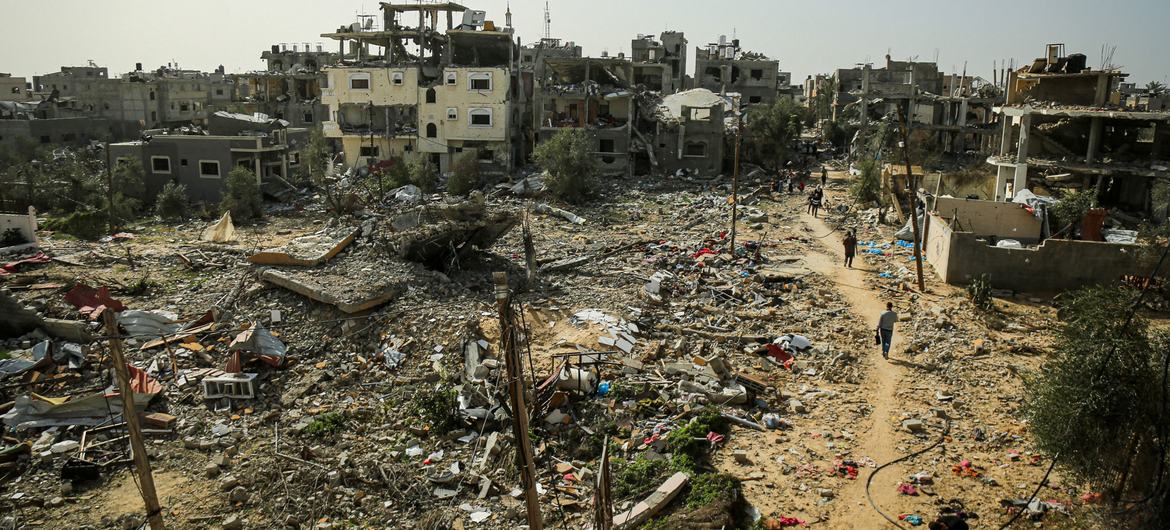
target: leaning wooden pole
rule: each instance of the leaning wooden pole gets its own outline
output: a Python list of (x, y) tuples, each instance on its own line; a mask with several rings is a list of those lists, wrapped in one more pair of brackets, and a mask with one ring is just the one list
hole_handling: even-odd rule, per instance
[(609, 437), (605, 436), (603, 443), (603, 449), (601, 455), (598, 476), (594, 496), (594, 530), (613, 530), (613, 516), (611, 492), (611, 471), (609, 463)]
[(525, 387), (521, 360), (516, 342), (516, 334), (513, 328), (508, 281), (506, 272), (494, 272), (493, 277), (497, 306), (499, 314), (500, 340), (500, 351), (504, 359), (508, 382), (508, 393), (513, 416), (513, 432), (517, 447), (517, 454), (520, 460), (521, 480), (526, 502), (528, 526), (532, 530), (542, 530), (543, 526), (538, 494), (536, 488), (536, 476), (533, 451), (529, 434), (529, 424), (528, 411), (525, 399)]
[(147, 519), (151, 530), (161, 530), (165, 528), (161, 513), (161, 507), (158, 501), (149, 460), (142, 437), (126, 362), (124, 358), (121, 339), (118, 335), (118, 325), (113, 311), (107, 308), (103, 313), (105, 332), (110, 335), (109, 344), (113, 366), (123, 404), (123, 416), (128, 429), (135, 469), (139, 477), (142, 495), (147, 512)]
[(909, 148), (910, 109), (903, 113), (900, 104), (898, 108), (903, 119), (900, 128), (902, 132), (902, 149), (910, 193), (911, 206), (910, 215), (913, 237), (913, 250), (916, 268), (918, 291), (925, 291), (921, 250), (921, 241), (917, 216), (917, 202), (918, 202), (916, 181), (912, 171)]

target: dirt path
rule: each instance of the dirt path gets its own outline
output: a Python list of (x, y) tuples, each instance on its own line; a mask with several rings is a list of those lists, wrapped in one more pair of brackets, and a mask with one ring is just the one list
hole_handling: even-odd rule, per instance
[[(863, 386), (862, 393), (873, 410), (863, 425), (858, 426), (859, 435), (852, 455), (857, 458), (868, 456), (880, 465), (900, 456), (895, 449), (894, 422), (892, 418), (898, 410), (896, 390), (905, 371), (897, 363), (882, 359), (879, 347), (874, 346), (859, 353), (867, 368), (869, 376)], [(821, 219), (803, 213), (801, 218), (810, 237), (818, 238), (827, 253), (811, 252), (805, 257), (811, 269), (833, 280), (841, 293), (846, 297), (859, 324), (873, 330), (880, 312), (885, 310), (886, 301), (866, 286), (866, 266), (860, 255), (855, 261), (854, 270), (842, 267), (842, 234), (837, 232), (827, 235), (832, 229)], [(828, 526), (832, 528), (878, 528), (889, 524), (870, 507), (865, 491), (865, 481), (874, 468), (864, 468), (856, 480), (842, 491), (837, 502), (841, 503)], [(872, 493), (875, 502), (888, 512), (896, 501), (895, 484), (900, 477), (898, 469), (892, 468), (883, 471), (874, 482)], [(895, 333), (891, 354), (897, 353), (902, 334)]]

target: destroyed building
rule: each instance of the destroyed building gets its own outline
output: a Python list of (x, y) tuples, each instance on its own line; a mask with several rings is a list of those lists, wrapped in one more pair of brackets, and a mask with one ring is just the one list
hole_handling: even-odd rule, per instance
[(323, 44), (295, 43), (273, 45), (260, 56), (266, 63), (265, 70), (234, 76), (237, 84), (236, 97), (240, 111), (251, 114), (258, 113), (287, 121), (294, 127), (316, 127), (329, 116), (328, 108), (321, 102), (321, 87), (325, 80), (324, 67), (338, 62), (340, 55), (325, 50)]
[(0, 148), (10, 149), (19, 146), (22, 140), (32, 145), (60, 144), (83, 145), (90, 141), (106, 137), (112, 133), (111, 122), (104, 118), (90, 116), (84, 112), (77, 110), (73, 99), (62, 100), (54, 96), (42, 101), (8, 101), (0, 100)]
[[(635, 83), (647, 89), (665, 94), (672, 94), (685, 89), (687, 80), (687, 40), (683, 32), (673, 31), (664, 31), (657, 40), (651, 35), (639, 35), (631, 41), (631, 57), (635, 64)], [(650, 65), (663, 65), (660, 69)], [(665, 73), (665, 82), (662, 78)]]
[(1086, 67), (1084, 54), (1065, 54), (1062, 43), (1047, 46), (1047, 55), (1008, 75), (1006, 103), (994, 110), (1001, 118), (999, 152), (987, 160), (997, 171), (995, 200), (1011, 199), (1021, 190), (1061, 188), (1091, 190), (1099, 204), (1145, 215), (1151, 208), (1150, 194), (1154, 179), (1170, 177), (1170, 112), (1129, 110), (1109, 102), (1117, 86), (1128, 74), (1112, 70), (1096, 70)]
[(0, 101), (30, 101), (34, 99), (30, 86), (24, 77), (15, 77), (8, 73), (4, 73), (0, 72)]
[(790, 87), (790, 75), (786, 74), (782, 80), (778, 62), (761, 54), (741, 49), (739, 39), (727, 40), (726, 36), (720, 36), (718, 43), (711, 43), (704, 47), (697, 47), (693, 80), (694, 88), (703, 88), (716, 93), (738, 93), (742, 95), (744, 103), (750, 105), (759, 104), (770, 105), (776, 101), (781, 87), (787, 92)]
[(270, 191), (287, 189), (294, 174), (306, 170), (301, 164), (300, 151), (308, 142), (308, 129), (289, 128), (287, 121), (218, 111), (211, 115), (207, 131), (196, 128), (145, 131), (141, 140), (110, 144), (110, 157), (117, 162), (130, 159), (140, 161), (144, 170), (145, 196), (152, 199), (168, 182), (186, 185), (188, 197), (196, 201), (217, 202), (225, 189), (228, 174), (234, 167), (242, 167), (252, 171), (263, 188)]
[(593, 142), (592, 152), (596, 155), (598, 171), (603, 175), (628, 175), (634, 170), (630, 161), (633, 132), (631, 125), (636, 118), (637, 108), (633, 84), (635, 63), (623, 57), (546, 57), (540, 70), (544, 73), (537, 81), (533, 106), (538, 132), (538, 141), (545, 141), (562, 129), (585, 129)]
[[(998, 154), (986, 159), (996, 170), (994, 197), (979, 199), (934, 198), (924, 229), (927, 260), (946, 282), (964, 284), (985, 273), (997, 288), (1031, 291), (1060, 291), (1088, 284), (1117, 282), (1128, 276), (1147, 275), (1149, 266), (1137, 243), (1139, 220), (1150, 216), (1153, 180), (1168, 177), (1167, 155), (1170, 151), (1170, 112), (1131, 111), (1110, 103), (1110, 96), (1126, 74), (1113, 70), (1095, 70), (1087, 67), (1084, 54), (1065, 54), (1063, 44), (1050, 44), (1046, 55), (1006, 76), (1006, 103), (993, 109), (1002, 123)], [(1082, 219), (1056, 220), (1049, 214), (1068, 189), (1090, 193), (1093, 207)]]
[(941, 152), (962, 153), (967, 151), (990, 152), (996, 132), (993, 107), (1000, 99), (1000, 90), (992, 84), (972, 76), (941, 73), (934, 62), (895, 61), (887, 54), (885, 67), (875, 69), (868, 64), (848, 69), (837, 69), (832, 79), (833, 87), (832, 113), (834, 121), (845, 122), (847, 116), (856, 116), (856, 124), (863, 129), (885, 118), (899, 116), (899, 108), (912, 109), (910, 118), (915, 136)]
[[(454, 3), (422, 4), (381, 4), (382, 20), (369, 16), (321, 37), (337, 40), (343, 61), (326, 69), (327, 86), (322, 89), (322, 100), (331, 113), (322, 126), (326, 137), (339, 140), (347, 166), (364, 166), (384, 160), (424, 156), (441, 172), (448, 172), (460, 157), (474, 156), (484, 172), (509, 172), (515, 164), (514, 122), (518, 120), (517, 90), (514, 86), (517, 56), (511, 28), (499, 28), (482, 13)], [(446, 18), (446, 29), (441, 28), (440, 19)], [(460, 24), (455, 24), (456, 13), (462, 16)]]
[(34, 78), (33, 85), (43, 94), (57, 93), (61, 98), (74, 98), (77, 102), (77, 107), (90, 115), (107, 118), (116, 125), (119, 131), (114, 138), (126, 138), (144, 129), (205, 123), (213, 105), (230, 102), (234, 91), (234, 83), (223, 71), (223, 67), (212, 73), (180, 69), (170, 64), (152, 71), (144, 71), (140, 62), (135, 70), (115, 78), (109, 77), (108, 69), (92, 64), (81, 67), (61, 67), (60, 71)]
[(638, 126), (634, 129), (635, 139), (634, 157), (637, 173), (674, 175), (687, 174), (708, 178), (721, 174), (725, 152), (725, 139), (728, 119), (739, 99), (720, 95), (705, 89), (699, 88), (668, 95), (653, 102), (654, 108), (639, 115)]

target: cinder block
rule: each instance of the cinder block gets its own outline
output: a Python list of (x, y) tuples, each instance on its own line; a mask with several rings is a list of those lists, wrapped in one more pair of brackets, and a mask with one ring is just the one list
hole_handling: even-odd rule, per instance
[(217, 399), (226, 397), (233, 399), (254, 399), (256, 394), (254, 382), (258, 374), (254, 373), (243, 373), (239, 374), (229, 374), (222, 376), (204, 378), (201, 383), (205, 399)]

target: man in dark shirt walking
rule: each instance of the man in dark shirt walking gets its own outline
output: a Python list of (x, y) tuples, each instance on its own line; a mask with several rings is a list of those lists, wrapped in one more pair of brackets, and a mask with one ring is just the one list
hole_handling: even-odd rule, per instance
[(888, 302), (886, 306), (887, 310), (880, 315), (877, 332), (880, 337), (883, 358), (888, 359), (889, 355), (889, 351), (891, 347), (895, 324), (899, 321), (898, 314), (894, 311), (892, 302)]
[(852, 263), (855, 256), (857, 244), (857, 239), (852, 230), (849, 230), (843, 240), (845, 263), (846, 268), (852, 268)]

